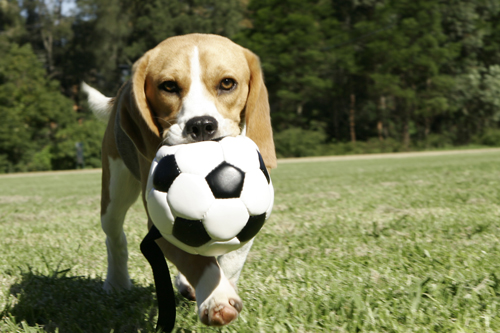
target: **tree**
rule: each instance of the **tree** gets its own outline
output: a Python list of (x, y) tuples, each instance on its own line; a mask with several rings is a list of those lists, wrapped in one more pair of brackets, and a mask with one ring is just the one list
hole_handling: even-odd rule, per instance
[(53, 168), (50, 154), (52, 147), (51, 143), (58, 130), (75, 120), (71, 101), (59, 93), (59, 83), (46, 78), (44, 69), (31, 49), (30, 45), (25, 45), (21, 47), (14, 43), (0, 45), (0, 53), (6, 55), (0, 58), (0, 116), (3, 120), (0, 124), (0, 172), (43, 170), (48, 170)]
[(26, 18), (25, 25), (27, 31), (21, 43), (30, 43), (35, 53), (43, 60), (47, 73), (50, 78), (60, 78), (62, 74), (60, 66), (61, 62), (64, 61), (66, 47), (68, 42), (72, 39), (72, 32), (71, 27), (72, 21), (72, 17), (63, 15), (62, 8), (64, 0), (23, 0), (21, 9), (25, 11)]
[(292, 0), (282, 1), (275, 0), (271, 1), (254, 0), (249, 3), (248, 7), (252, 21), (252, 28), (248, 29), (238, 36), (236, 40), (253, 51), (260, 56), (265, 74), (266, 84), (270, 94), (270, 100), (274, 125), (279, 129), (284, 129), (290, 126), (315, 126), (309, 122), (314, 116), (314, 104), (318, 104), (332, 87), (332, 82), (327, 72), (326, 54), (322, 51), (327, 46), (318, 21), (325, 9), (330, 10), (322, 1), (296, 1)]
[(18, 41), (26, 32), (21, 18), (19, 5), (17, 1), (0, 0), (0, 44), (6, 44), (12, 41)]
[(146, 51), (152, 48), (165, 39), (172, 36), (193, 33), (210, 33), (230, 37), (236, 34), (241, 28), (240, 24), (243, 19), (243, 8), (239, 0), (201, 0), (179, 1), (151, 0), (144, 1), (130, 0), (130, 7), (134, 11), (130, 14), (132, 30), (129, 36), (125, 53), (128, 62), (132, 63)]
[[(429, 133), (434, 117), (448, 110), (448, 94), (454, 82), (444, 73), (445, 66), (458, 55), (455, 43), (449, 43), (442, 29), (440, 12), (437, 2), (426, 0), (415, 1), (397, 0), (378, 8), (373, 21), (361, 22), (357, 28), (366, 33), (370, 31), (380, 30), (377, 38), (366, 43), (364, 55), (363, 68), (373, 82), (371, 90), (376, 100), (389, 96), (392, 102), (393, 115), (401, 125), (401, 136), (404, 146), (408, 149), (410, 144), (412, 128), (416, 127), (415, 123), (423, 120), (425, 130), (424, 135)], [(390, 26), (394, 28), (383, 30), (380, 29)]]
[(451, 2), (444, 3), (441, 7), (444, 30), (449, 39), (458, 45), (460, 49), (459, 56), (449, 67), (448, 72), (455, 78), (456, 86), (450, 94), (451, 108), (455, 111), (452, 117), (442, 121), (445, 126), (454, 129), (456, 139), (455, 142), (460, 144), (469, 142), (474, 137), (481, 134), (488, 127), (498, 127), (497, 115), (500, 109), (495, 100), (495, 95), (498, 91), (498, 85), (493, 78), (499, 76), (496, 67), (500, 58), (500, 25), (498, 20), (500, 16), (500, 8), (496, 2), (464, 0), (456, 0)]
[(122, 83), (128, 78), (132, 64), (147, 51), (168, 37), (190, 33), (213, 33), (229, 37), (239, 31), (242, 18), (242, 8), (240, 0), (201, 0), (179, 1), (155, 0), (114, 0), (110, 1), (98, 0), (78, 0), (79, 11), (73, 29), (79, 38), (73, 39), (71, 48), (75, 58), (82, 58), (86, 61), (87, 69), (84, 75), (86, 79), (106, 94), (114, 94)]

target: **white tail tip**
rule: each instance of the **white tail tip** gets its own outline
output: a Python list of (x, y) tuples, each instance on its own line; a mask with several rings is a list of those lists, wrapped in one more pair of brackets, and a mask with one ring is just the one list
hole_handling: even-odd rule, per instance
[(88, 102), (91, 109), (96, 117), (100, 120), (104, 122), (108, 122), (113, 106), (112, 102), (112, 98), (104, 96), (104, 95), (94, 88), (90, 86), (84, 82), (82, 82), (81, 87), (82, 91), (86, 93), (88, 97)]

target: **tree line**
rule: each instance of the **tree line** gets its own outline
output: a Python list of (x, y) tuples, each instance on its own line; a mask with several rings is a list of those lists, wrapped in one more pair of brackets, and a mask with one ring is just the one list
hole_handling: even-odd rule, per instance
[(260, 56), (269, 93), (277, 153), (281, 157), (364, 152), (400, 151), (470, 144), (500, 145), (500, 0), (454, 0), (443, 2), (427, 0), (129, 0), (0, 0), (0, 117), (0, 172), (8, 172), (75, 168), (75, 144), (83, 141), (86, 166), (100, 167), (100, 142), (105, 126), (93, 118), (78, 87), (82, 79), (112, 97), (123, 82), (130, 77), (132, 64), (146, 51), (168, 37), (195, 32), (223, 35), (250, 49)]

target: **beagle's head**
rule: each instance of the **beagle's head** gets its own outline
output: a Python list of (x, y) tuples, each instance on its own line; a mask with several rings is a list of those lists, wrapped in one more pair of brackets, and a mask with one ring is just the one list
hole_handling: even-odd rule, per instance
[(188, 143), (244, 134), (254, 140), (260, 148), (268, 167), (275, 167), (274, 147), (270, 122), (267, 90), (264, 85), (258, 58), (251, 52), (226, 38), (214, 35), (193, 34), (169, 38), (147, 53), (134, 64), (132, 87), (136, 104), (146, 123), (160, 138), (163, 144), (172, 145)]

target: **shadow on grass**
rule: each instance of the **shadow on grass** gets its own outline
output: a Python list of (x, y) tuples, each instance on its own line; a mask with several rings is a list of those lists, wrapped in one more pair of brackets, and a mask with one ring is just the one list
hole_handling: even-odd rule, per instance
[(18, 323), (25, 321), (31, 326), (36, 324), (42, 325), (47, 332), (90, 332), (94, 333), (101, 332), (135, 332), (139, 331), (154, 332), (157, 307), (153, 297), (154, 287), (139, 287), (135, 286), (130, 290), (108, 294), (102, 288), (102, 280), (83, 277), (66, 277), (67, 270), (47, 276), (30, 271), (22, 274), (22, 280), (10, 287), (10, 293), (17, 298), (17, 302), (11, 306), (7, 306), (0, 316), (12, 317)]

